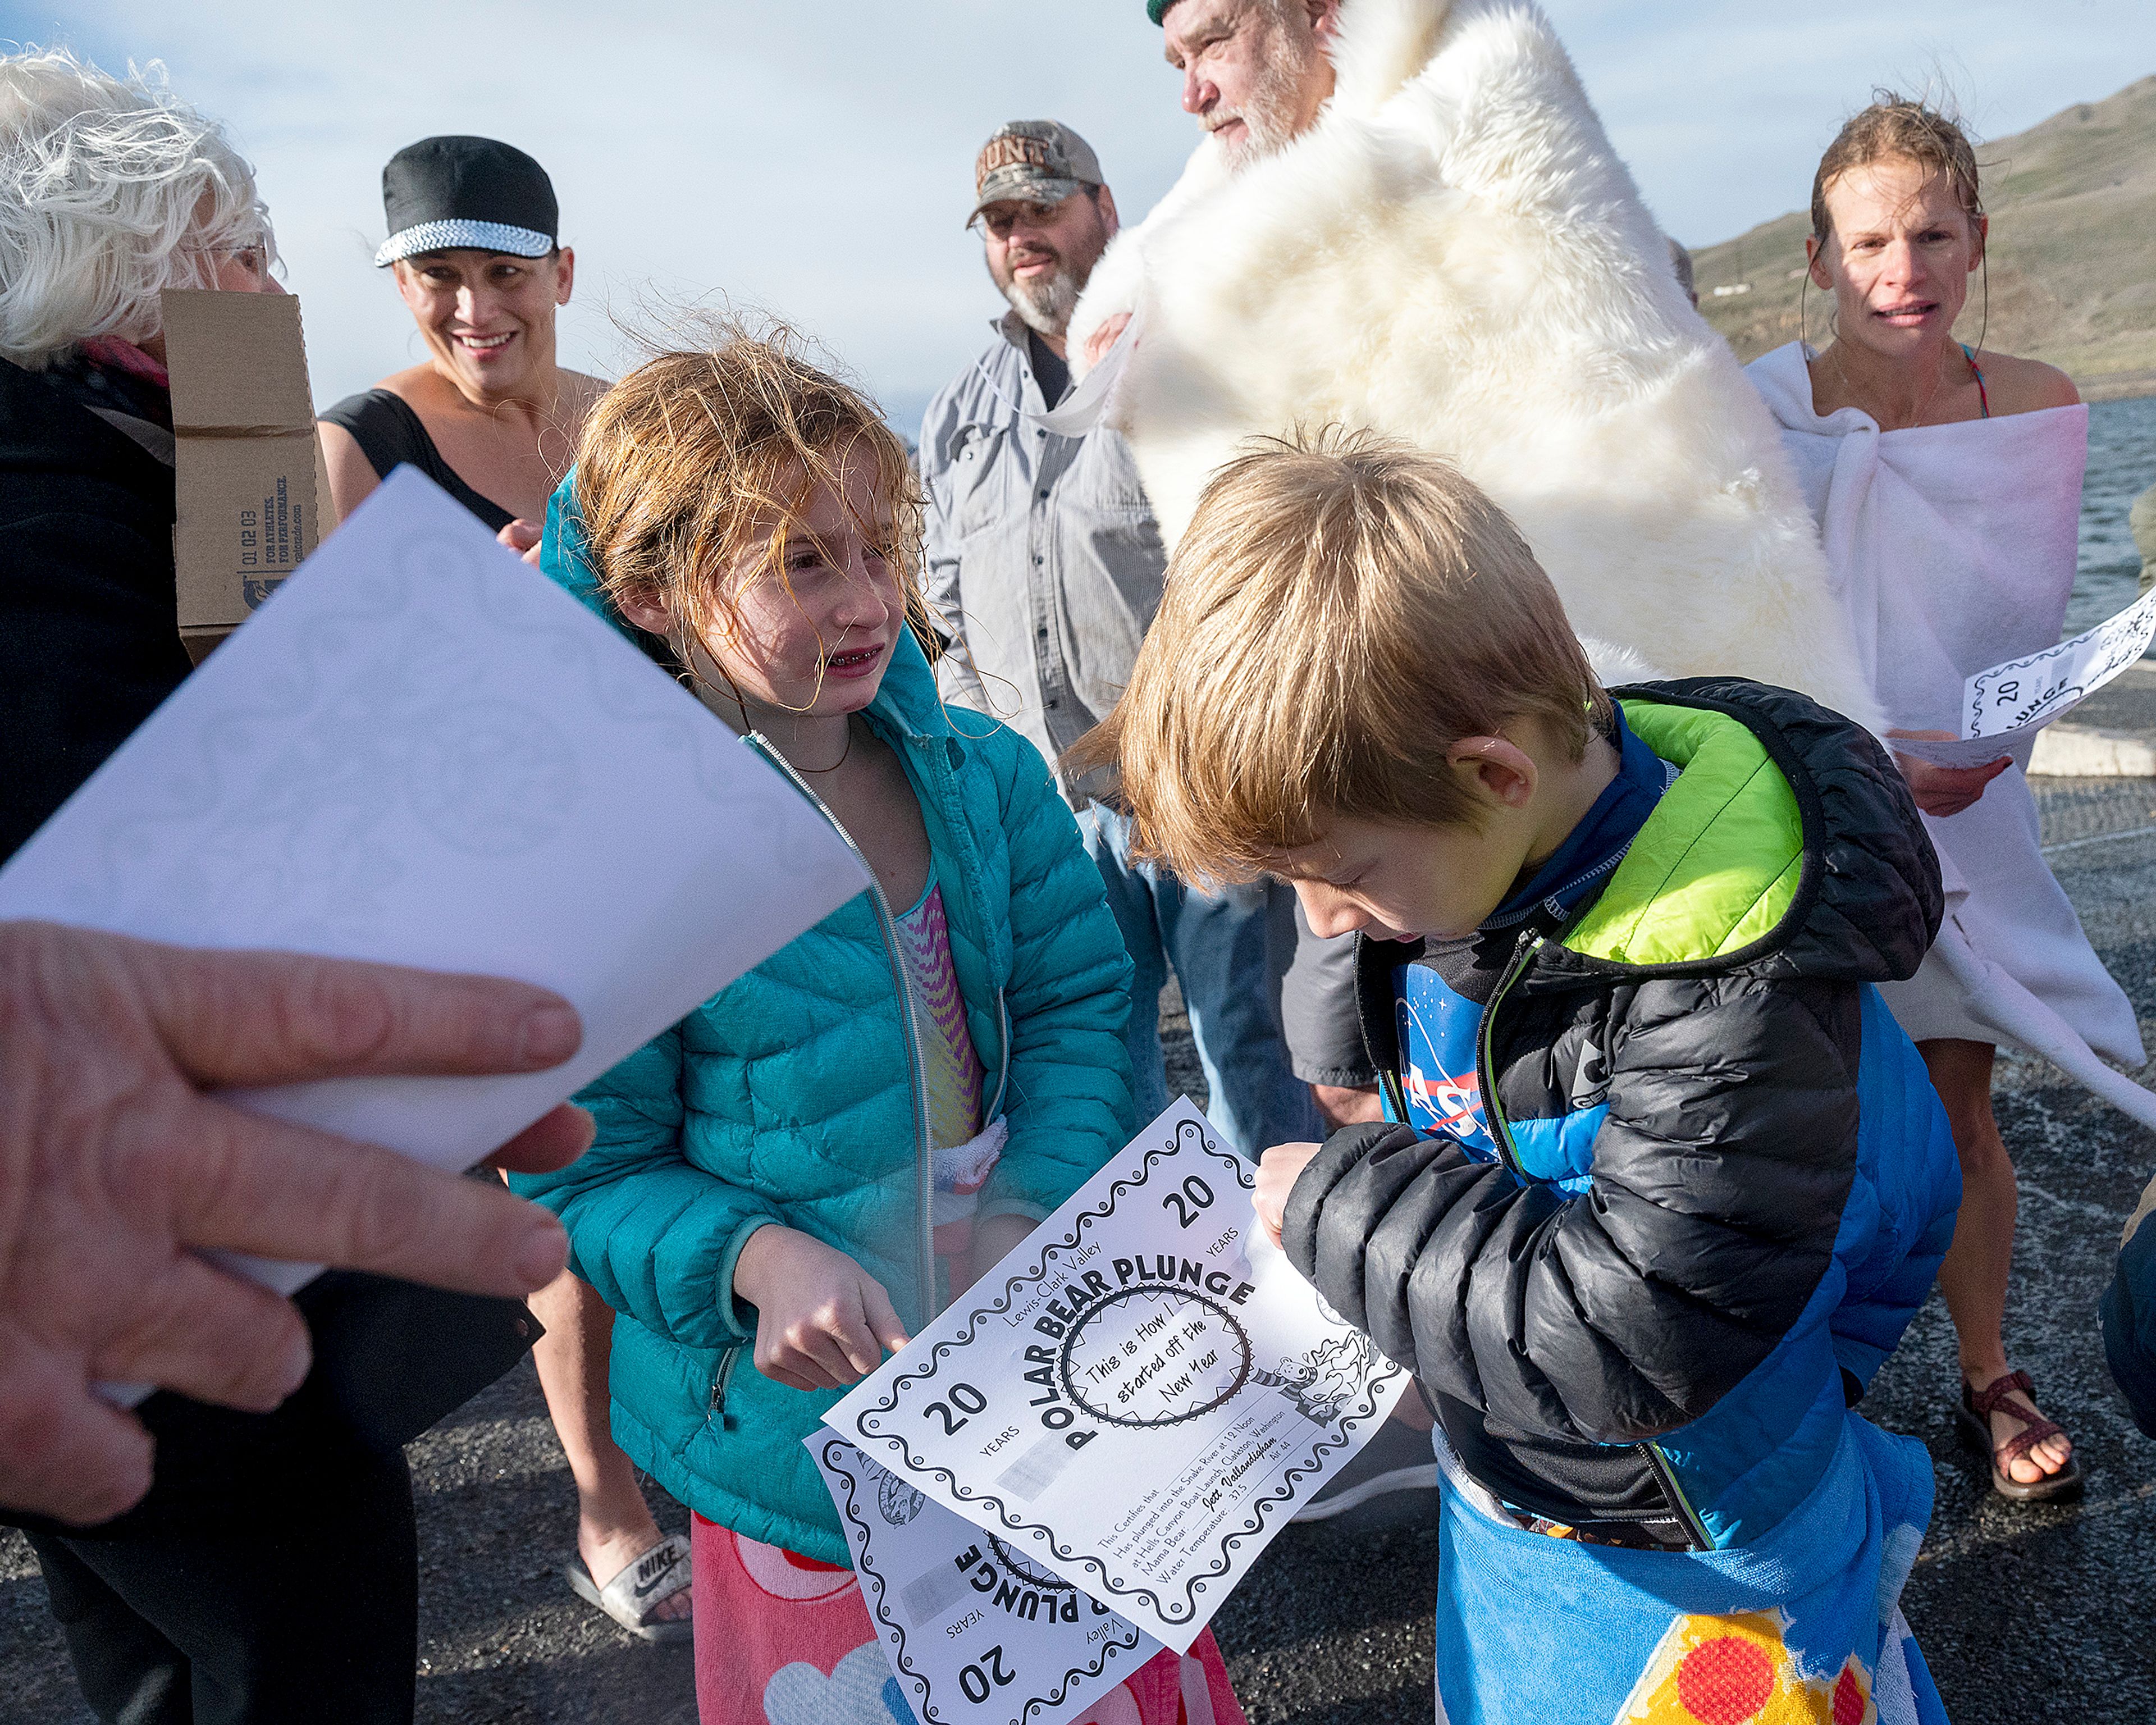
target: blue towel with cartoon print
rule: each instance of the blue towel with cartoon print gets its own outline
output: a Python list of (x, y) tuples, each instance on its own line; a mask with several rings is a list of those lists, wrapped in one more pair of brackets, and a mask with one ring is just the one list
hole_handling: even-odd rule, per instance
[(1691, 1552), (1596, 1546), (1527, 1529), (1450, 1463), (1440, 1440), (1442, 1503), (1436, 1650), (1439, 1725), (1946, 1725), (1946, 1712), (1897, 1603), (1931, 1513), (1933, 1479), (1928, 1450), (1914, 1440), (1891, 1435), (1851, 1413), (1828, 1473), (1798, 1510), (1758, 1542), (1720, 1551)]

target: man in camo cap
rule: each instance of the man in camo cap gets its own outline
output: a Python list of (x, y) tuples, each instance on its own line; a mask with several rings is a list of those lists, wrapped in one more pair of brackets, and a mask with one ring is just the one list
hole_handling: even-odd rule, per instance
[[(971, 224), (981, 231), (988, 273), (1009, 304), (986, 350), (928, 408), (919, 454), (927, 504), (925, 585), (952, 648), (939, 670), (946, 698), (1002, 717), (1032, 741), (1050, 763), (1106, 716), (1121, 693), (1161, 595), (1166, 553), (1126, 441), (1108, 427), (1065, 437), (1038, 423), (1070, 388), (1064, 332), (1090, 274), (1118, 228), (1117, 211), (1092, 148), (1073, 131), (1052, 121), (1015, 121), (998, 129), (977, 157)], [(1106, 788), (1060, 776), (1137, 967), (1129, 1039), (1142, 1119), (1168, 1105), (1157, 1006), (1169, 967), (1179, 978), (1210, 1091), (1210, 1114), (1224, 1136), (1251, 1156), (1269, 1144), (1308, 1137), (1317, 1127), (1307, 1090), (1289, 1070), (1276, 1009), (1279, 976), (1267, 887), (1250, 885), (1202, 895), (1131, 857), (1129, 819), (1094, 795)]]
[(1053, 121), (1009, 121), (991, 137), (976, 159), (976, 196), (968, 225), (982, 230), (989, 272), (1031, 334), (1036, 361), (1045, 353), (1050, 404), (1068, 384), (1062, 335), (1091, 268), (1118, 228), (1117, 212), (1091, 147), (1075, 132)]

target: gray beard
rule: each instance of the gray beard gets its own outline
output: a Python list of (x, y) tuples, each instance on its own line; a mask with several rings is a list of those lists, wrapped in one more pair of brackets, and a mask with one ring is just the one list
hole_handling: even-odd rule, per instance
[(1006, 298), (1025, 324), (1042, 336), (1062, 338), (1081, 293), (1081, 285), (1065, 265), (1044, 282), (1029, 284), (1013, 280), (1004, 289)]
[(1290, 110), (1300, 69), (1291, 68), (1279, 56), (1268, 58), (1262, 74), (1239, 114), (1246, 129), (1246, 142), (1229, 157), (1229, 169), (1237, 172), (1285, 148), (1297, 135)]

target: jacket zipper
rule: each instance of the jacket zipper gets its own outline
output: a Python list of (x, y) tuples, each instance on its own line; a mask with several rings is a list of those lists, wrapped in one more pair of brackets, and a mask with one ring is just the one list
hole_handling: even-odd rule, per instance
[(1486, 1117), (1502, 1159), (1516, 1178), (1525, 1183), (1528, 1178), (1520, 1161), (1508, 1122), (1505, 1118), (1495, 1081), (1492, 1054), (1494, 1025), (1497, 1008), (1512, 985), (1529, 966), (1544, 942), (1544, 937), (1527, 929), (1519, 937), (1512, 958), (1483, 1012), (1476, 1045), (1477, 1076)]
[[(1477, 1040), (1477, 1072), (1486, 1115), (1503, 1162), (1517, 1179), (1527, 1181), (1508, 1122), (1505, 1118), (1494, 1080), (1493, 1029), (1497, 1006), (1544, 945), (1545, 937), (1523, 929), (1512, 958), (1485, 1009)], [(1635, 1445), (1697, 1550), (1712, 1550), (1713, 1538), (1676, 1479), (1675, 1470), (1660, 1447), (1651, 1442)]]
[(889, 901), (864, 852), (818, 795), (760, 733), (751, 732), (747, 738), (818, 810), (863, 865), (886, 952), (899, 994), (901, 1029), (906, 1052), (916, 1133), (916, 1197), (919, 1254), (916, 1266), (916, 1292), (922, 1323), (937, 1313), (932, 1229), (933, 1168), (925, 1064), (918, 1040), (912, 997)]
[(1647, 1441), (1636, 1446), (1662, 1489), (1697, 1551), (1712, 1550), (1714, 1543), (1711, 1534), (1676, 1479), (1675, 1470), (1659, 1445)]
[(717, 1369), (714, 1373), (708, 1414), (720, 1418), (722, 1428), (726, 1423), (725, 1404), (732, 1378), (745, 1344), (736, 1343), (728, 1346), (722, 1353)]
[(1002, 1112), (1008, 1082), (1010, 1057), (1011, 1029), (1004, 991), (1000, 986), (997, 988), (996, 1001), (1001, 1043), (998, 1081), (993, 1097), (983, 1117), (983, 1126), (992, 1123)]

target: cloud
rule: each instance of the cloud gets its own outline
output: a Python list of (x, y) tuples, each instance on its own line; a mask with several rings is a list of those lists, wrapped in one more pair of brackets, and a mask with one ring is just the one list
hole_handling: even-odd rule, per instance
[[(1171, 183), (1195, 136), (1140, 0), (826, 0), (823, 5), (621, 0), (608, 9), (554, 0), (467, 0), (453, 8), (416, 0), (58, 0), (0, 5), (0, 36), (70, 44), (106, 64), (161, 58), (181, 95), (225, 119), (259, 170), (305, 318), (318, 395), (325, 403), (413, 362), (418, 341), (389, 282), (368, 263), (382, 230), (378, 170), (395, 148), (430, 132), (475, 131), (518, 143), (548, 166), (580, 263), (578, 300), (563, 318), (564, 359), (604, 372), (625, 353), (608, 314), (634, 317), (641, 302), (720, 294), (787, 316), (840, 356), (903, 414), (977, 352), (999, 306), (963, 223), (976, 148), (1006, 118), (1055, 116), (1093, 141), (1126, 213), (1143, 212)], [(1915, 0), (1888, 18), (1859, 0), (1816, 0), (1796, 18), (1744, 1), (1561, 0), (1551, 8), (1614, 135), (1663, 223), (1689, 242), (1714, 241), (1803, 202), (1819, 148), (1875, 82), (1948, 72), (1973, 119), (1990, 132), (2011, 131), (2156, 68), (2156, 10), (2140, 0), (2063, 0), (2039, 10), (2010, 0)]]

